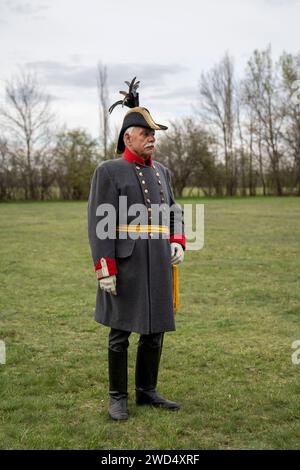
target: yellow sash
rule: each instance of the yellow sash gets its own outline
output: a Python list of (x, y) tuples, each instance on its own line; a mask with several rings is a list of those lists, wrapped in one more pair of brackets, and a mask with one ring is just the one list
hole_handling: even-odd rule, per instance
[(119, 225), (118, 225), (116, 230), (119, 232), (132, 232), (139, 233), (137, 232), (154, 233), (161, 233), (170, 235), (169, 234), (169, 228), (168, 226), (160, 225), (131, 225), (121, 224)]
[[(117, 226), (117, 232), (141, 232), (152, 233), (169, 234), (169, 229), (167, 226), (159, 225), (131, 225), (121, 224)], [(173, 301), (174, 313), (176, 314), (179, 309), (179, 277), (178, 266), (172, 264), (172, 279)]]
[(172, 265), (172, 269), (173, 289), (173, 301), (174, 311), (175, 315), (178, 311), (179, 307), (179, 275), (178, 266), (176, 265)]

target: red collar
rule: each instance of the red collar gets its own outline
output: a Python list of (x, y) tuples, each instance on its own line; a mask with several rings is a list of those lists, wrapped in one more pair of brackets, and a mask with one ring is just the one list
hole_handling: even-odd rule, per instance
[(129, 162), (132, 163), (138, 163), (142, 165), (146, 165), (152, 167), (152, 159), (151, 155), (147, 160), (145, 160), (140, 156), (137, 155), (131, 151), (126, 147), (125, 146), (125, 150), (123, 154), (123, 158)]

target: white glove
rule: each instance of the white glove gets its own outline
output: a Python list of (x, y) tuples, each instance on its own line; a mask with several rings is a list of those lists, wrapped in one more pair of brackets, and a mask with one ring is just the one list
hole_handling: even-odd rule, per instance
[(99, 280), (99, 287), (105, 291), (114, 295), (117, 295), (116, 286), (116, 277), (115, 275), (111, 275), (113, 276), (106, 277)]
[(174, 242), (172, 242), (171, 245), (171, 264), (174, 265), (180, 264), (184, 259), (184, 251), (182, 245), (178, 243)]

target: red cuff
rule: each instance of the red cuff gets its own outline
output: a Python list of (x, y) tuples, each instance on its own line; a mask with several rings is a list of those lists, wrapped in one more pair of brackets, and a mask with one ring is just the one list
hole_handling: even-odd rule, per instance
[(99, 259), (95, 265), (95, 270), (97, 277), (98, 280), (107, 277), (117, 274), (118, 272), (116, 264), (115, 259), (103, 257)]
[(186, 238), (184, 234), (181, 234), (179, 235), (174, 234), (170, 236), (170, 243), (175, 242), (181, 244), (184, 249), (186, 248)]

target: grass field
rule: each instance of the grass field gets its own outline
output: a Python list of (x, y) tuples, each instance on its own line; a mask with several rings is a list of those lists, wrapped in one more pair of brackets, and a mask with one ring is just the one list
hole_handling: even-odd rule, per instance
[(300, 449), (300, 366), (292, 363), (292, 342), (300, 338), (300, 198), (203, 199), (205, 206), (205, 245), (203, 251), (186, 253), (185, 262), (180, 268), (181, 311), (177, 316), (177, 332), (166, 335), (159, 382), (159, 392), (183, 405), (178, 413), (134, 406), (134, 360), (138, 336), (132, 334), (129, 359), (130, 421), (123, 423), (110, 422), (107, 413), (107, 329), (94, 323), (93, 316), (96, 286), (86, 233), (86, 203), (18, 203), (0, 204), (0, 339), (6, 342), (7, 363), (0, 365), (0, 449)]

